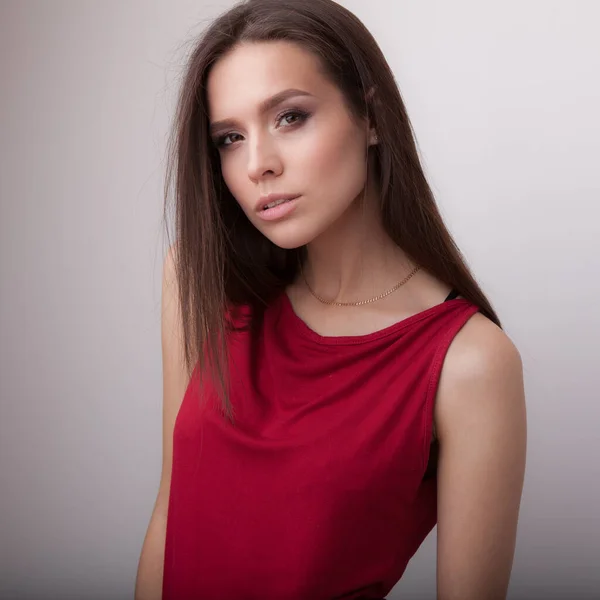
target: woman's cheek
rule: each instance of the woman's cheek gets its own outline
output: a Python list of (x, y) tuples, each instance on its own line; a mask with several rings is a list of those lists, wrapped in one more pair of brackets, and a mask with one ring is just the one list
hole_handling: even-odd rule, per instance
[(335, 148), (336, 144), (331, 138), (317, 131), (313, 130), (301, 136), (296, 136), (293, 142), (290, 146), (286, 162), (288, 169), (298, 176), (308, 184), (317, 183), (313, 179), (320, 179), (322, 174), (329, 171), (335, 159), (336, 150)]
[(251, 184), (243, 169), (243, 165), (241, 165), (238, 157), (225, 155), (221, 158), (221, 172), (225, 183), (230, 192), (245, 211), (248, 209), (248, 202), (253, 200), (249, 197), (249, 188)]
[(236, 171), (239, 171), (239, 165), (236, 165), (236, 158), (228, 151), (222, 151), (221, 160), (221, 172), (224, 180), (230, 189), (232, 187), (236, 187), (236, 179), (239, 179), (239, 172), (236, 178)]

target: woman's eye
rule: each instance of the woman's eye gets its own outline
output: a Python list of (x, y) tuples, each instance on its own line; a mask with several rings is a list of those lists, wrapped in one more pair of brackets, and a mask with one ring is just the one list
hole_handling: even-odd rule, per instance
[(233, 139), (240, 134), (231, 133), (223, 136), (222, 136), (216, 140), (216, 143), (217, 147), (229, 146), (237, 140)]
[(288, 111), (282, 115), (278, 118), (278, 122), (282, 124), (284, 127), (294, 125), (306, 119), (308, 115), (305, 113), (298, 111)]

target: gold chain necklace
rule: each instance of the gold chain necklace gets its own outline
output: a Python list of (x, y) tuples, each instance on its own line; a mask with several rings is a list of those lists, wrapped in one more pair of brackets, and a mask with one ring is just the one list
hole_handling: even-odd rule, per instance
[(304, 274), (303, 270), (301, 270), (302, 277), (310, 293), (319, 301), (324, 304), (329, 305), (342, 307), (353, 306), (359, 306), (371, 303), (382, 299), (396, 291), (416, 274), (421, 268), (417, 266), (401, 281), (389, 290), (373, 298), (357, 302), (339, 302), (326, 300), (314, 292), (308, 283)]

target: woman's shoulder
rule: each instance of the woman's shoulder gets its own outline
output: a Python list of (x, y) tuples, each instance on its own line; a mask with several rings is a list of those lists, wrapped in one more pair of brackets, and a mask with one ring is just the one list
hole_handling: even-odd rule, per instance
[(480, 313), (475, 313), (465, 324), (457, 334), (449, 348), (445, 366), (448, 372), (448, 376), (454, 379), (467, 381), (490, 377), (517, 373), (521, 368), (521, 359), (520, 354), (515, 344), (505, 332), (487, 317)]
[(523, 368), (521, 356), (515, 344), (503, 330), (481, 313), (475, 313), (464, 325), (451, 342), (443, 366), (436, 401), (436, 429), (440, 438), (444, 438), (444, 431), (457, 425), (467, 423), (474, 418), (491, 421), (501, 419), (512, 412), (520, 413), (524, 406), (523, 379)]

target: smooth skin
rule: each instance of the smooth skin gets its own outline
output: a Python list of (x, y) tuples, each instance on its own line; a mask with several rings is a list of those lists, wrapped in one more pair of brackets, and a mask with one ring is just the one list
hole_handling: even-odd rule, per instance
[(514, 554), (519, 510), (524, 479), (526, 452), (526, 415), (522, 365), (518, 351), (503, 331), (482, 315), (475, 314), (453, 340), (444, 363), (436, 400), (434, 419), (440, 446), (438, 473), (437, 586), (439, 600), (498, 600), (506, 598)]
[[(415, 266), (385, 234), (377, 212), (379, 192), (367, 174), (367, 147), (377, 142), (370, 124), (357, 121), (350, 112), (340, 91), (324, 75), (317, 58), (291, 42), (241, 44), (219, 60), (210, 73), (207, 89), (214, 144), (218, 144), (224, 181), (252, 223), (269, 239), (285, 249), (307, 244), (308, 256), (305, 273), (312, 288), (323, 297), (345, 303), (370, 298), (394, 286)], [(439, 600), (499, 600), (506, 597), (513, 560), (526, 457), (526, 417), (522, 362), (517, 350), (505, 333), (481, 314), (475, 314), (455, 337), (444, 362), (435, 405), (434, 424), (440, 446), (438, 466), (438, 512), (437, 595)], [(162, 342), (164, 379), (163, 467), (158, 495), (142, 551), (136, 587), (136, 600), (160, 599), (166, 520), (171, 471), (173, 426), (189, 379), (183, 363), (173, 264), (175, 253), (172, 248), (166, 257), (163, 278)], [(301, 278), (286, 290), (297, 315), (320, 335), (360, 335), (370, 333), (441, 303), (450, 289), (423, 269), (398, 291), (378, 302), (359, 307), (341, 308), (323, 305), (310, 294)], [(254, 212), (261, 195), (272, 192), (301, 194), (296, 210), (282, 221), (264, 222)], [(311, 115), (300, 118), (298, 111)]]

